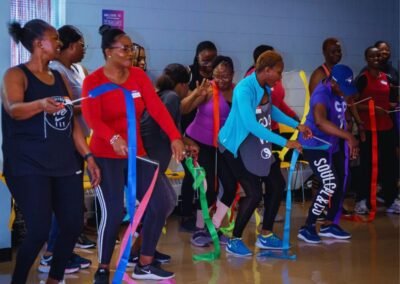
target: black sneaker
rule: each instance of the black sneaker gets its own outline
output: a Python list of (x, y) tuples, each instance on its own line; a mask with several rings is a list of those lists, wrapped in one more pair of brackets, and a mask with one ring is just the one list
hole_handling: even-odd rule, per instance
[(80, 267), (80, 269), (85, 269), (89, 267), (92, 263), (92, 261), (88, 259), (84, 258), (77, 254), (73, 253), (72, 254), (70, 258), (70, 262), (74, 264), (78, 264)]
[(134, 271), (131, 275), (133, 279), (146, 280), (159, 280), (170, 279), (174, 277), (175, 275), (174, 273), (163, 270), (161, 267), (157, 267), (151, 264), (142, 266), (139, 262), (135, 267)]
[(155, 251), (154, 256), (154, 260), (156, 260), (158, 262), (163, 264), (164, 263), (169, 263), (171, 260), (171, 256), (160, 252), (156, 250)]
[[(163, 263), (167, 263), (170, 262), (171, 258), (171, 256), (162, 253), (156, 250), (154, 254), (154, 259), (152, 265), (156, 266), (156, 267)], [(128, 260), (127, 268), (128, 267), (134, 267), (138, 262), (140, 254), (140, 252), (133, 252), (135, 253), (131, 254)]]
[(96, 243), (90, 240), (86, 235), (82, 233), (79, 237), (76, 244), (75, 243), (75, 247), (80, 248), (86, 249), (90, 248), (94, 248), (96, 247)]
[(110, 273), (108, 269), (104, 268), (98, 268), (94, 276), (94, 284), (109, 284), (109, 279)]
[[(45, 273), (49, 273), (51, 267), (52, 259), (52, 255), (48, 256), (46, 256), (42, 255), (40, 260), (40, 264), (38, 267), (39, 272)], [(73, 261), (69, 260), (65, 268), (64, 272), (65, 274), (69, 274), (73, 273), (78, 272), (81, 268), (80, 264), (72, 262)]]

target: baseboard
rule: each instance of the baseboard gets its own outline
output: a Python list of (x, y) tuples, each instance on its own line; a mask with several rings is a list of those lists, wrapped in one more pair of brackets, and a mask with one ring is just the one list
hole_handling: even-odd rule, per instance
[(10, 248), (4, 248), (0, 249), (0, 262), (4, 262), (11, 261), (12, 259), (12, 249)]

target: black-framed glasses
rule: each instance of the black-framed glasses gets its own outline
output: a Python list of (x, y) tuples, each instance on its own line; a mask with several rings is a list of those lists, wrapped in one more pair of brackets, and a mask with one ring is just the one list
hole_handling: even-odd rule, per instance
[(87, 45), (82, 41), (77, 42), (79, 43), (84, 50), (86, 50), (88, 47), (88, 45)]
[(232, 81), (233, 77), (233, 75), (225, 75), (213, 74), (213, 78), (215, 81), (228, 82)]

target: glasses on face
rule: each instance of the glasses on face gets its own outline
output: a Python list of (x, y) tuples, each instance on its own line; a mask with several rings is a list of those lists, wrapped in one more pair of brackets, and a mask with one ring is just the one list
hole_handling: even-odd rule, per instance
[(111, 46), (110, 49), (118, 49), (124, 52), (125, 53), (131, 52), (132, 54), (137, 48), (137, 46), (136, 46), (132, 44), (132, 45), (116, 46)]
[(82, 41), (77, 42), (79, 43), (84, 50), (86, 50), (88, 47), (88, 45), (87, 45)]
[(215, 74), (214, 76), (213, 74), (213, 77), (215, 81), (226, 82), (230, 82), (232, 79), (232, 75), (227, 75), (223, 76)]

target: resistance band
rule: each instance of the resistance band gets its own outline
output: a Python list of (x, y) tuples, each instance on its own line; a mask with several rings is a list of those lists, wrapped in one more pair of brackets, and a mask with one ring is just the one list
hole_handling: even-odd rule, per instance
[[(299, 73), (299, 75), (303, 84), (305, 92), (305, 96), (303, 114), (300, 124), (304, 124), (306, 120), (307, 115), (310, 109), (310, 94), (308, 86), (308, 84), (305, 72), (302, 69)], [(285, 156), (289, 150), (288, 148), (284, 147), (280, 152), (279, 157), (281, 161), (284, 161)], [(296, 140), (298, 136), (298, 130), (295, 130), (289, 140)]]
[(208, 207), (205, 190), (206, 186), (205, 175), (206, 174), (204, 168), (200, 167), (191, 157), (187, 157), (185, 163), (194, 180), (193, 189), (199, 191), (200, 201), (203, 218), (209, 232), (213, 241), (214, 247), (214, 251), (208, 253), (193, 255), (193, 260), (198, 261), (212, 261), (220, 257), (220, 247), (218, 235), (213, 224), (209, 214)]

